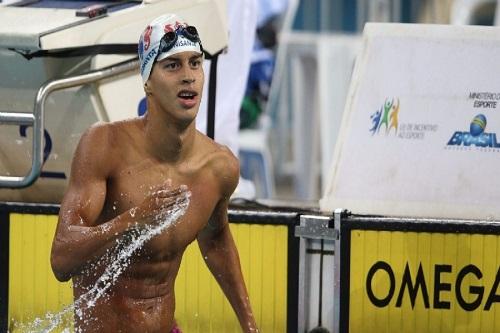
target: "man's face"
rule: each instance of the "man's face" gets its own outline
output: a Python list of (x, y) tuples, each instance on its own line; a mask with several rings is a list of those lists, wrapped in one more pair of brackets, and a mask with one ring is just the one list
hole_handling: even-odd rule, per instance
[(191, 121), (196, 117), (201, 99), (203, 85), (204, 83), (204, 74), (202, 64), (203, 60), (202, 55), (195, 52), (188, 51), (175, 54), (154, 64), (150, 77), (147, 83), (152, 98), (151, 102), (155, 103), (158, 111), (166, 112), (174, 118), (180, 120)]

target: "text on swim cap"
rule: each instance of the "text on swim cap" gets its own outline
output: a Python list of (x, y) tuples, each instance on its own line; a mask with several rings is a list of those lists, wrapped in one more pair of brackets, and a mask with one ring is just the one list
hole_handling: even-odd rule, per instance
[(157, 49), (153, 49), (146, 57), (142, 65), (141, 66), (141, 73), (143, 72), (145, 67), (150, 61), (154, 59), (156, 55), (158, 50)]

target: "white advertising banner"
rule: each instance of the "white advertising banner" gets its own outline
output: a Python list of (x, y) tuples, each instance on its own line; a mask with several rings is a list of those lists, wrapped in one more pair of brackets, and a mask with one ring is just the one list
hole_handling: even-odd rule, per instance
[(362, 50), (356, 63), (331, 169), (331, 174), (325, 194), (320, 203), (322, 210), (330, 211), (336, 208), (346, 208), (357, 214), (368, 214), (439, 218), (500, 219), (500, 73), (500, 29), (492, 27), (386, 24), (366, 24)]

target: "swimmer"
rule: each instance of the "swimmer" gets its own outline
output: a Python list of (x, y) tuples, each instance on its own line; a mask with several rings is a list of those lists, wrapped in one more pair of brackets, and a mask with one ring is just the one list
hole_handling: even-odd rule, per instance
[(159, 235), (154, 237), (132, 257), (130, 265), (93, 307), (84, 310), (86, 321), (75, 315), (75, 332), (170, 332), (178, 330), (174, 319), (175, 302), (174, 285), (184, 251), (189, 244), (196, 240), (207, 265), (221, 287), (233, 308), (244, 332), (258, 332), (241, 271), (238, 254), (229, 228), (227, 213), (229, 199), (239, 180), (239, 163), (229, 149), (216, 143), (195, 129), (195, 119), (199, 108), (204, 81), (202, 45), (197, 30), (175, 14), (167, 14), (154, 19), (139, 38), (140, 69), (148, 106), (147, 112), (143, 117), (117, 122), (95, 124), (82, 135), (73, 158), (69, 185), (62, 202), (51, 255), (51, 265), (56, 278), (61, 281), (72, 279), (75, 300), (92, 287), (106, 266), (100, 258), (119, 241), (139, 227), (158, 223), (157, 217), (168, 212), (178, 201), (189, 200), (190, 204), (182, 217)]

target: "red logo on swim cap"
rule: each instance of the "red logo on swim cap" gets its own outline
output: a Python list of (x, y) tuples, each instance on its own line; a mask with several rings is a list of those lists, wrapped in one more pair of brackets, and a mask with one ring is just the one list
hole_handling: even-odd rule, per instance
[(180, 22), (176, 21), (175, 24), (166, 24), (164, 27), (164, 33), (172, 32), (175, 31), (181, 27), (186, 27), (187, 25), (187, 24)]
[(144, 38), (143, 36), (144, 44), (144, 51), (147, 51), (150, 45), (150, 38), (153, 28), (150, 26), (149, 26), (145, 29), (144, 34)]

